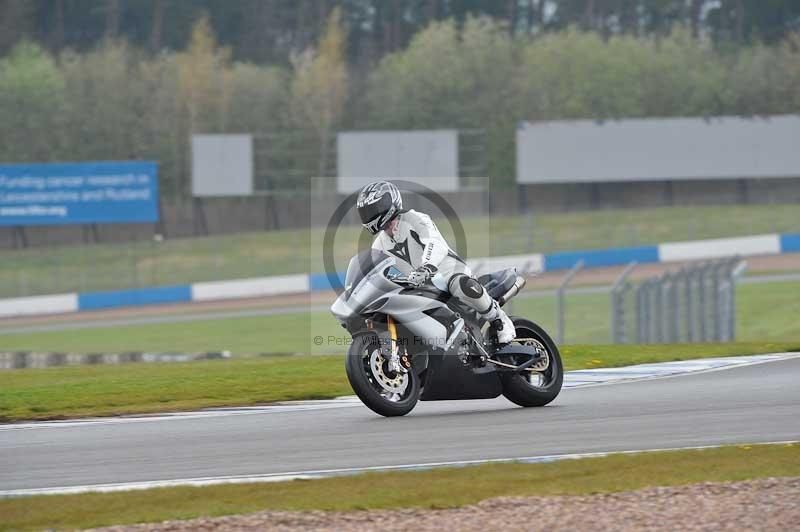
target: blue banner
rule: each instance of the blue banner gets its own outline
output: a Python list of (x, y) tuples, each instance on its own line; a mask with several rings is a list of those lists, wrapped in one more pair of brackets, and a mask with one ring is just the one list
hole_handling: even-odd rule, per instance
[(106, 162), (0, 165), (0, 226), (16, 226), (66, 224), (111, 223), (138, 223), (155, 222), (159, 219), (157, 164), (153, 162), (137, 162)]

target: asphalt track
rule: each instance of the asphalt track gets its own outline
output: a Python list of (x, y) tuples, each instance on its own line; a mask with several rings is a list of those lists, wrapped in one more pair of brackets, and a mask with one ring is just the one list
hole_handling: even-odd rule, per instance
[(359, 404), (267, 410), (259, 409), (237, 415), (159, 417), (121, 422), (4, 426), (0, 432), (0, 490), (11, 490), (238, 475), (259, 475), (334, 469), (553, 455), (795, 440), (800, 439), (800, 357), (662, 379), (566, 389), (551, 406), (537, 409), (519, 409), (502, 398), (485, 401), (422, 402), (408, 417), (388, 419), (378, 417)]

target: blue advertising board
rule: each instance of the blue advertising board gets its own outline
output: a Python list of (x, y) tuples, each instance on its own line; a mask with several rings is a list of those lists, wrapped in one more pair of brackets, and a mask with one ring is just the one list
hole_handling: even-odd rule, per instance
[(128, 162), (107, 162), (0, 165), (0, 226), (18, 226), (64, 224), (112, 223), (138, 223), (155, 222), (159, 219), (157, 164), (153, 162), (132, 161)]

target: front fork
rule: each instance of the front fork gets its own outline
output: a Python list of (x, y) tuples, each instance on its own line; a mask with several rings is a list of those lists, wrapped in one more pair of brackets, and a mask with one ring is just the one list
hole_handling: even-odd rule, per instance
[(391, 315), (387, 315), (387, 327), (390, 337), (390, 353), (388, 363), (389, 371), (400, 372), (407, 372), (411, 367), (411, 362), (404, 347), (401, 355), (401, 345), (398, 337), (396, 323)]

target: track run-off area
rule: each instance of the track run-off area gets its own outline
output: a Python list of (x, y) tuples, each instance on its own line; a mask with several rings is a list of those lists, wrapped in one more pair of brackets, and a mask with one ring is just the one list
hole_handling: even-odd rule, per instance
[(351, 397), (325, 401), (306, 401), (254, 407), (215, 409), (183, 413), (0, 425), (0, 497), (136, 489), (166, 486), (275, 481), (388, 470), (467, 465), (492, 461), (543, 461), (607, 453), (800, 440), (800, 352), (710, 359), (567, 372), (563, 393), (548, 407), (524, 410), (505, 400), (422, 402), (406, 418), (380, 418)]

